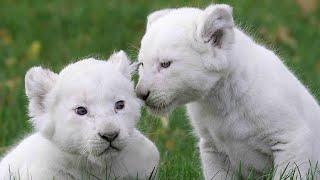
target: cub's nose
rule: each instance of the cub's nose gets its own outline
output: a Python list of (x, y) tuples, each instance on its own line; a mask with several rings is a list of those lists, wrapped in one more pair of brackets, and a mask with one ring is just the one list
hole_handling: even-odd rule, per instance
[(144, 92), (146, 93), (140, 92), (138, 90), (137, 94), (138, 98), (143, 99), (141, 100), (146, 101), (150, 94), (150, 91)]
[(98, 133), (98, 134), (100, 137), (101, 138), (111, 143), (113, 141), (119, 136), (119, 131), (112, 131), (114, 132), (102, 133)]

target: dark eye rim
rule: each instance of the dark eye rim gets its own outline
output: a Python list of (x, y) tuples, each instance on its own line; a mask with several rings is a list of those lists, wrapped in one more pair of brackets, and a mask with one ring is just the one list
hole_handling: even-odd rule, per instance
[(114, 107), (116, 111), (121, 110), (125, 108), (125, 101), (124, 100), (120, 100), (115, 103), (115, 107)]
[(171, 66), (172, 62), (173, 61), (167, 61), (163, 62), (160, 62), (160, 66), (163, 68), (167, 68)]
[(79, 106), (74, 109), (74, 110), (77, 115), (82, 116), (87, 114), (88, 112), (87, 108), (83, 106)]

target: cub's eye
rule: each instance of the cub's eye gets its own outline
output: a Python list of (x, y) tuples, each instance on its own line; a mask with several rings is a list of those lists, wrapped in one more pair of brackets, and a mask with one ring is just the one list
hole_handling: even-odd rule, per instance
[(115, 110), (122, 110), (125, 106), (125, 102), (122, 100), (118, 101), (115, 103)]
[(166, 61), (168, 62), (161, 62), (160, 65), (162, 68), (168, 68), (171, 64), (173, 62), (170, 61)]
[(75, 110), (75, 113), (81, 116), (84, 115), (88, 114), (87, 113), (87, 109), (85, 107), (79, 106), (81, 107), (77, 107)]

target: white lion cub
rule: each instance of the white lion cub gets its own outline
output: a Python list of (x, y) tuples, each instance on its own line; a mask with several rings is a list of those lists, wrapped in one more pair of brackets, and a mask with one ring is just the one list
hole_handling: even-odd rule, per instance
[(227, 179), (237, 172), (241, 163), (243, 176), (247, 176), (252, 173), (260, 175), (266, 170), (276, 167), (275, 179), (279, 179), (283, 171), (294, 170), (303, 176), (310, 175), (309, 161), (315, 166), (320, 159), (320, 108), (316, 101), (308, 91), (286, 67), (273, 52), (258, 44), (234, 25), (231, 6), (221, 4), (208, 6), (205, 10), (194, 8), (166, 9), (155, 12), (148, 16), (148, 23), (146, 32), (141, 42), (141, 48), (139, 54), (139, 61), (143, 63), (140, 70), (140, 78), (137, 88), (137, 92), (151, 110), (157, 113), (164, 113), (178, 106), (187, 104), (188, 113), (195, 130), (198, 135), (200, 152), (205, 179)]
[(137, 68), (138, 64), (131, 64), (124, 51), (120, 51), (110, 57), (110, 61), (103, 61), (90, 58), (69, 65), (57, 75), (49, 70), (38, 67), (31, 68), (27, 73), (25, 78), (26, 88), (26, 93), (29, 99), (29, 113), (36, 132), (22, 141), (21, 143), (5, 156), (0, 165), (0, 180), (13, 178), (38, 180), (53, 179), (124, 179), (138, 178), (142, 179), (154, 177), (159, 159), (159, 153), (155, 145), (134, 127), (140, 115), (141, 102), (135, 96), (133, 84), (130, 79), (133, 71)]

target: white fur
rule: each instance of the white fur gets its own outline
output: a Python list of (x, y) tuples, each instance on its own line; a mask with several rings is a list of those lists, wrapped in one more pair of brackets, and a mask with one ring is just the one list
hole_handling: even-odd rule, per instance
[[(142, 40), (139, 55), (139, 60), (144, 65), (139, 69), (140, 77), (136, 90), (139, 96), (150, 93), (145, 102), (153, 113), (163, 114), (180, 105), (187, 104), (187, 111), (199, 139), (199, 145), (205, 179), (221, 179), (230, 178), (241, 163), (243, 176), (248, 176), (250, 167), (259, 175), (263, 170), (270, 169), (273, 164), (277, 167), (276, 180), (289, 162), (288, 170), (298, 166), (303, 177), (307, 171), (310, 159), (313, 164), (320, 159), (320, 109), (315, 99), (273, 52), (253, 41), (250, 37), (234, 26), (231, 7), (227, 5), (212, 5), (203, 10), (192, 8), (173, 9), (165, 11), (153, 21), (148, 23), (148, 28)], [(171, 66), (164, 68), (160, 66), (160, 62), (172, 61)]]
[[(135, 125), (140, 116), (141, 101), (136, 97), (130, 75), (138, 64), (131, 64), (125, 53), (121, 51), (111, 56), (109, 61), (96, 60), (92, 58), (79, 61), (66, 67), (58, 75), (49, 70), (38, 67), (31, 68), (26, 75), (26, 93), (29, 99), (29, 114), (36, 129), (35, 133), (26, 138), (9, 152), (2, 160), (0, 164), (0, 180), (14, 178), (21, 179), (31, 179), (35, 180), (56, 179), (97, 179), (93, 177), (104, 179), (124, 179), (137, 177), (144, 179), (150, 176), (153, 169), (157, 167), (159, 159), (159, 153), (155, 145), (138, 131), (135, 129)], [(110, 143), (100, 137), (97, 133), (104, 134), (115, 132), (119, 131), (119, 136), (111, 144), (119, 150), (111, 149)], [(75, 107), (82, 106), (87, 108), (88, 114), (81, 116), (75, 113)], [(115, 103), (121, 99), (126, 103), (123, 110), (115, 110)]]

